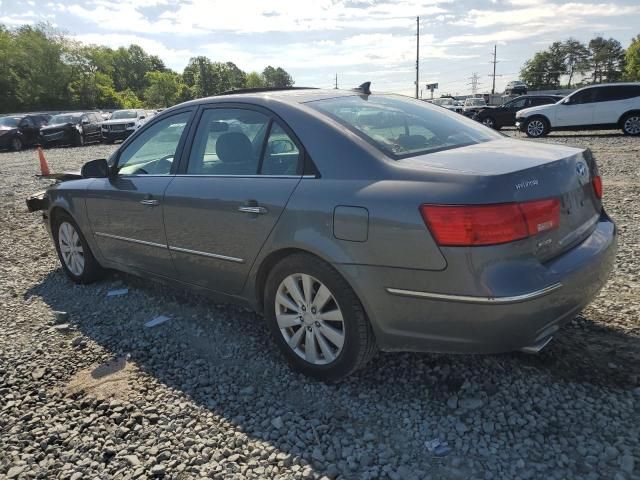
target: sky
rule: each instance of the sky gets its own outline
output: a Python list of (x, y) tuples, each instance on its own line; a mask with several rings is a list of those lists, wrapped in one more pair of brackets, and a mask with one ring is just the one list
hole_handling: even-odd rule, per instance
[(9, 27), (45, 21), (82, 42), (118, 47), (136, 43), (152, 54), (160, 56), (168, 67), (181, 72), (191, 56), (204, 55), (215, 61), (231, 61), (246, 71), (262, 71), (267, 65), (281, 66), (291, 74), (297, 86), (333, 87), (337, 73), (339, 88), (352, 88), (365, 81), (372, 81), (372, 90), (393, 92), (411, 95), (415, 94), (416, 16), (420, 16), (420, 87), (427, 99), (426, 83), (439, 82), (437, 94), (467, 94), (471, 92), (471, 75), (478, 74), (478, 92), (490, 92), (493, 45), (497, 45), (496, 91), (501, 92), (508, 81), (516, 79), (524, 62), (554, 41), (573, 37), (585, 42), (597, 35), (616, 38), (626, 47), (634, 36), (640, 34), (640, 2), (636, 0), (571, 1), (549, 0), (430, 0), (68, 0), (0, 0), (0, 23)]

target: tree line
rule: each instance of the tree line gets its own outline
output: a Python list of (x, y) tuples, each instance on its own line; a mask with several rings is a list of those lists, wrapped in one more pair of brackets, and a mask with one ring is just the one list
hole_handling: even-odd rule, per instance
[(192, 57), (182, 73), (170, 70), (158, 56), (148, 54), (138, 44), (115, 49), (97, 45), (88, 45), (71, 39), (47, 24), (27, 25), (11, 30), (0, 23), (0, 113), (12, 112), (65, 109), (161, 108), (192, 99), (213, 95), (229, 90), (241, 88), (276, 87), (293, 86), (294, 80), (283, 68), (268, 66), (261, 72), (244, 72), (232, 62), (215, 62), (204, 56)]
[[(625, 50), (619, 41), (612, 38), (606, 39), (600, 36), (593, 38), (586, 44), (575, 39), (571, 38), (563, 42), (557, 41), (553, 43), (545, 50), (538, 52), (529, 60), (525, 63), (520, 73), (521, 78), (531, 90), (541, 89), (573, 88), (588, 84), (624, 81), (640, 81), (640, 34), (632, 40), (629, 47)], [(568, 83), (562, 84), (562, 78), (566, 78)]]

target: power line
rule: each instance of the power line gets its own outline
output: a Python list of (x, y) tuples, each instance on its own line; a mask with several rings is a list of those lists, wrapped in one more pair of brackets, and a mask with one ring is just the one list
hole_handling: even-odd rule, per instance
[(338, 75), (336, 72), (335, 77), (335, 89), (338, 89)]

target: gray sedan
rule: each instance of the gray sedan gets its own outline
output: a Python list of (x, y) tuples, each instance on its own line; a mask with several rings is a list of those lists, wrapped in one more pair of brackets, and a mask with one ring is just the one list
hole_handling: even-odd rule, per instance
[(222, 301), (241, 303), (262, 312), (277, 345), (294, 368), (316, 378), (333, 382), (364, 366), (377, 350), (479, 353), (540, 350), (560, 328), (591, 301), (612, 271), (616, 247), (616, 227), (602, 207), (602, 184), (594, 159), (588, 150), (509, 139), (476, 122), (427, 103), (399, 96), (372, 94), (365, 88), (355, 91), (303, 89), (245, 93), (195, 100), (163, 111), (128, 138), (109, 159), (88, 162), (77, 179), (61, 182), (28, 202), (31, 210), (42, 209), (64, 270), (75, 283), (94, 282), (109, 268), (178, 283), (212, 294)]

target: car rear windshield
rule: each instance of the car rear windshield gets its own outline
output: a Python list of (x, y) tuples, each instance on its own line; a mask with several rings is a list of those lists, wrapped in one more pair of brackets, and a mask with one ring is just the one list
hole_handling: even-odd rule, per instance
[(58, 124), (70, 123), (74, 123), (78, 122), (82, 114), (78, 113), (76, 114), (61, 114), (53, 116), (50, 120), (49, 123), (53, 125)]
[(399, 159), (438, 151), (466, 146), (501, 138), (499, 134), (461, 115), (406, 97), (391, 95), (380, 96), (376, 95), (356, 95), (307, 102), (308, 105), (335, 120), (367, 141), (392, 158)]
[(1, 117), (0, 120), (0, 126), (10, 127), (14, 128), (18, 126), (19, 117)]
[(129, 119), (136, 118), (137, 116), (137, 111), (133, 110), (122, 110), (120, 111), (115, 111), (112, 116), (111, 119)]

